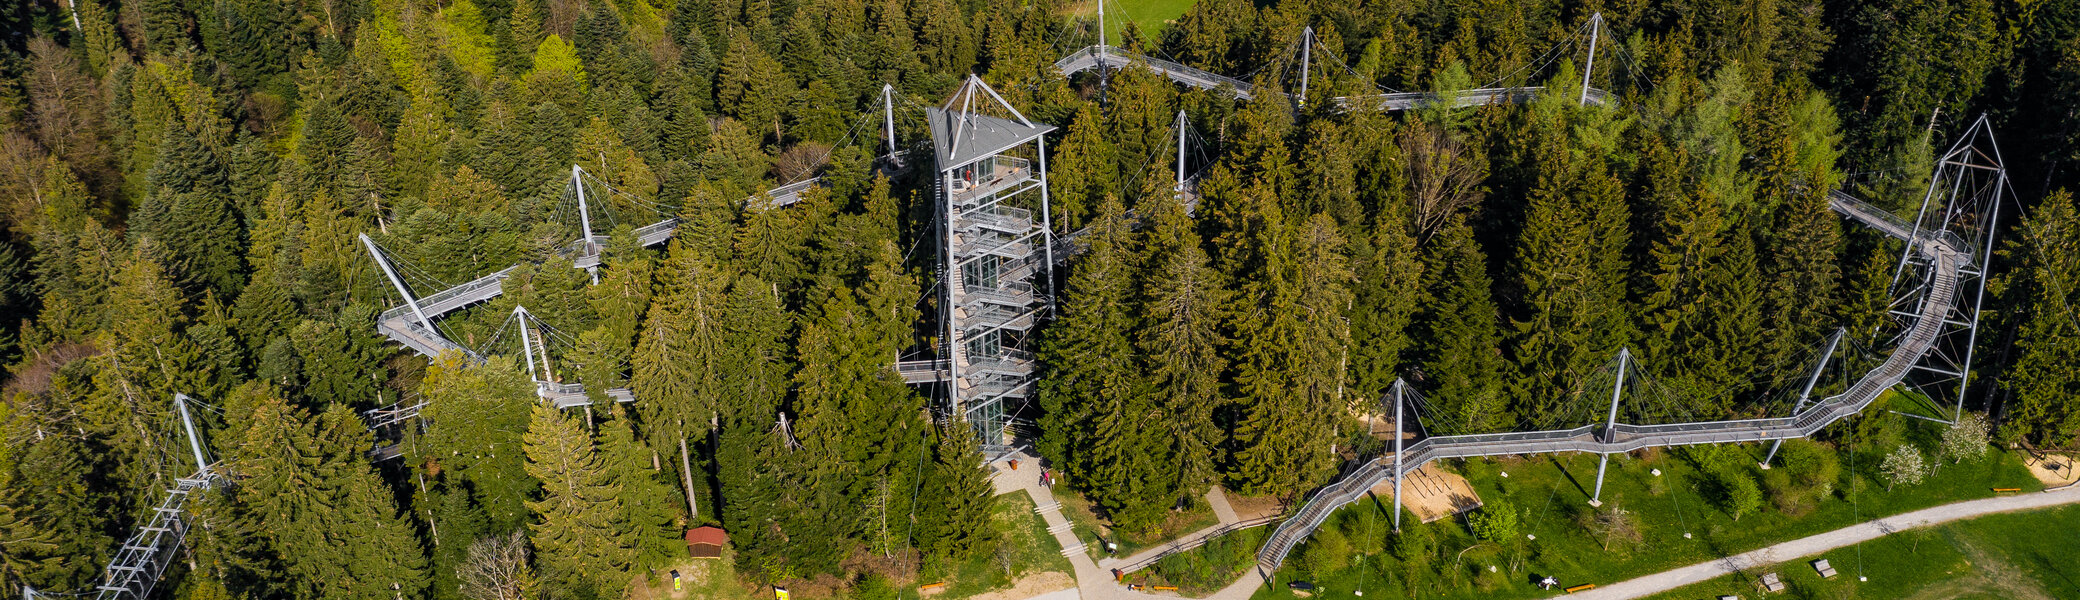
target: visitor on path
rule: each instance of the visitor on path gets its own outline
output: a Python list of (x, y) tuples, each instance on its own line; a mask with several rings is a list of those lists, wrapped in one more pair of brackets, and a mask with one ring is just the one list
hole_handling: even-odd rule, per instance
[(1012, 471), (1018, 470), (1019, 460), (1015, 459), (1011, 459), (1008, 463), (1009, 466)]

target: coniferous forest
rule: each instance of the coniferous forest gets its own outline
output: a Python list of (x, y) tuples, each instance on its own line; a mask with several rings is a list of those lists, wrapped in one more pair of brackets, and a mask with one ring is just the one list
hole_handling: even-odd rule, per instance
[[(187, 599), (619, 599), (684, 559), (686, 528), (721, 525), (738, 585), (904, 581), (1003, 553), (983, 451), (1007, 440), (981, 439), (931, 386), (906, 386), (890, 364), (934, 354), (939, 266), (923, 113), (976, 73), (1033, 121), (1048, 123), (1052, 226), (1083, 246), (1053, 277), (1054, 309), (1033, 337), (1042, 380), (1015, 420), (1017, 437), (1122, 529), (1149, 528), (1212, 487), (1298, 500), (1369, 442), (1360, 420), (1398, 377), (1427, 397), (1432, 434), (1571, 428), (1602, 417), (1590, 377), (1625, 348), (1701, 420), (1784, 414), (1766, 393), (1835, 330), (1880, 346), (1900, 244), (1829, 211), (1830, 189), (1906, 215), (1921, 203), (1937, 155), (1983, 114), (1998, 134), (2010, 179), (1965, 408), (1989, 415), (1999, 440), (2072, 448), (2080, 431), (2080, 206), (2080, 7), (2074, 0), (1198, 1), (1171, 23), (1106, 22), (1114, 45), (1253, 83), (1253, 99), (1179, 85), (1141, 68), (1061, 76), (1053, 62), (1099, 40), (1091, 3), (1066, 0), (15, 0), (0, 12), (0, 363), (0, 594), (90, 592), (122, 542), (195, 464), (173, 395), (185, 394), (213, 472), (228, 482), (188, 499), (195, 526), (156, 594)], [(378, 335), (375, 318), (402, 300), (370, 253), (380, 251), (421, 296), (513, 266), (499, 298), (440, 319), (442, 334), (487, 356), (425, 358)], [(1391, 91), (1452, 91), (1499, 85), (1547, 86), (1524, 105), (1341, 111), (1331, 98)], [(596, 269), (574, 268), (573, 164), (596, 184), (586, 224), (606, 241)], [(560, 411), (537, 399), (533, 373), (587, 386), (594, 403)], [(635, 229), (670, 216), (681, 223), (669, 244), (644, 247)], [(764, 208), (764, 190), (821, 176), (788, 207)], [(884, 111), (912, 168), (885, 168)], [(1305, 96), (1295, 49), (1312, 32)], [(1593, 70), (1583, 26), (1602, 15)], [(1585, 75), (1611, 102), (1580, 103)], [(1176, 202), (1180, 168), (1198, 202)], [(1180, 165), (1178, 112), (1189, 125)]]

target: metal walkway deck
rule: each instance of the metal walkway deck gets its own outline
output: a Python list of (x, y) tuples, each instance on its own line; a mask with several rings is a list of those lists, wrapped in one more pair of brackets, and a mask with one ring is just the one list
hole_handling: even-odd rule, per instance
[[(454, 342), (418, 322), (410, 306), (400, 306), (383, 311), (377, 319), (378, 333), (424, 356), (436, 357), (445, 352), (456, 352), (475, 360), (483, 359), (475, 351)], [(516, 265), (418, 299), (419, 307), (428, 319), (435, 319), (477, 303), (488, 301), (503, 294), (503, 283), (520, 265)], [(747, 206), (758, 202), (762, 197), (771, 200), (762, 204), (764, 209), (778, 208), (798, 202), (802, 193), (821, 184), (821, 178), (812, 178), (776, 188), (746, 199)], [(538, 395), (561, 409), (591, 404), (582, 385), (538, 382)], [(600, 266), (600, 251), (609, 240), (603, 236), (594, 236), (592, 245), (574, 241), (564, 250), (578, 269)], [(637, 228), (634, 233), (639, 243), (647, 247), (664, 243), (675, 235), (679, 219), (672, 217)], [(633, 394), (626, 387), (606, 390), (607, 396), (621, 402), (634, 402)]]
[[(1224, 86), (1232, 90), (1236, 97), (1244, 100), (1253, 99), (1254, 88), (1251, 83), (1165, 60), (1150, 57), (1109, 45), (1094, 45), (1074, 52), (1055, 63), (1055, 68), (1065, 76), (1107, 65), (1133, 65), (1147, 68), (1180, 84), (1196, 88), (1214, 90)], [(1397, 111), (1412, 109), (1438, 101), (1439, 94), (1427, 92), (1407, 92), (1333, 98), (1343, 110)], [(1485, 88), (1459, 91), (1453, 94), (1452, 107), (1465, 107), (1529, 103), (1545, 89), (1539, 86)], [(1611, 98), (1607, 91), (1591, 88), (1587, 101), (1600, 105), (1607, 104)]]
[(1608, 429), (1596, 424), (1565, 430), (1429, 437), (1406, 447), (1396, 474), (1392, 455), (1374, 459), (1342, 479), (1318, 491), (1298, 512), (1281, 523), (1258, 551), (1258, 564), (1265, 574), (1276, 571), (1288, 554), (1339, 508), (1360, 499), (1374, 485), (1416, 469), (1433, 460), (1485, 456), (1555, 453), (1571, 451), (1610, 454), (1646, 448), (1734, 442), (1754, 442), (1806, 437), (1843, 418), (1856, 414), (1901, 380), (1934, 344), (1957, 290), (1958, 270), (1970, 260), (1970, 253), (1955, 235), (1916, 232), (1910, 224), (1841, 192), (1832, 193), (1830, 205), (1836, 212), (1909, 242), (1930, 261), (1931, 276), (1911, 327), (1884, 362), (1858, 379), (1848, 390), (1819, 402), (1789, 417), (1664, 425), (1616, 424)]

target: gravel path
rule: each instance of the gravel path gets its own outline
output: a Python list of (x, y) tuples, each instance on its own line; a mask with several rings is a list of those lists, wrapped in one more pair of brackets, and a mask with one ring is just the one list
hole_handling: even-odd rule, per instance
[[(2080, 487), (2040, 493), (2020, 494), (1946, 504), (1871, 521), (1771, 546), (1729, 557), (1662, 572), (1568, 596), (1587, 600), (1628, 600), (1706, 581), (1737, 572), (1761, 568), (1869, 540), (1900, 531), (1992, 514), (2043, 508), (2080, 502)], [(1835, 565), (1846, 576), (1851, 576), (1845, 565)]]

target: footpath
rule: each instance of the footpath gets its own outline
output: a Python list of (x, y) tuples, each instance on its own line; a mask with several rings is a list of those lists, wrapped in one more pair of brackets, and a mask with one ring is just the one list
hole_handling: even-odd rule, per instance
[(1993, 514), (2044, 508), (2080, 502), (2080, 487), (2068, 487), (2053, 491), (2005, 496), (1952, 503), (1878, 519), (1724, 558), (1645, 576), (1568, 596), (1588, 600), (1625, 600), (1642, 597), (1736, 573), (1754, 570), (1874, 539), (1896, 532)]
[[(1035, 511), (1040, 515), (1073, 567), (1077, 588), (1038, 595), (1030, 600), (1144, 600), (1175, 599), (1179, 596), (1151, 594), (1133, 591), (1115, 581), (1110, 572), (1110, 564), (1128, 564), (1146, 557), (1139, 555), (1123, 559), (1105, 558), (1103, 567), (1088, 554), (1088, 545), (1073, 534), (1073, 526), (1062, 512), (1063, 508), (1048, 488), (1039, 483), (1040, 461), (1022, 453), (1014, 453), (992, 464), (998, 469), (992, 481), (996, 495), (1026, 492), (1036, 506)], [(1204, 600), (1247, 600), (1263, 582), (1252, 572)], [(1209, 531), (1241, 520), (1217, 487), (1210, 491), (1207, 499), (1220, 521), (1207, 529), (1190, 535), (1203, 535)], [(1008, 461), (1019, 460), (1020, 468), (1014, 470), (1009, 467)], [(1159, 552), (1160, 547), (1143, 553)]]
[[(2080, 486), (2069, 486), (2056, 490), (1951, 503), (1874, 520), (1727, 557), (1636, 578), (1568, 596), (1588, 600), (1626, 600), (1638, 598), (1740, 572), (1753, 571), (1906, 530), (1999, 513), (2029, 510), (2080, 503)], [(1073, 528), (1049, 489), (1039, 484), (1040, 461), (1020, 452), (998, 461), (993, 483), (996, 494), (1026, 492), (1073, 567), (1077, 587), (1043, 594), (1028, 600), (1151, 600), (1179, 598), (1175, 595), (1135, 592), (1116, 582), (1109, 571), (1112, 565), (1134, 563), (1162, 549), (1155, 547), (1133, 557), (1094, 559), (1088, 554), (1089, 544), (1075, 536)], [(1204, 600), (1247, 600), (1265, 581), (1253, 570)], [(1185, 537), (1197, 536), (1240, 520), (1220, 490), (1214, 489), (1207, 498), (1220, 522)], [(1012, 458), (1020, 461), (1021, 468), (1012, 471), (1007, 464)]]

